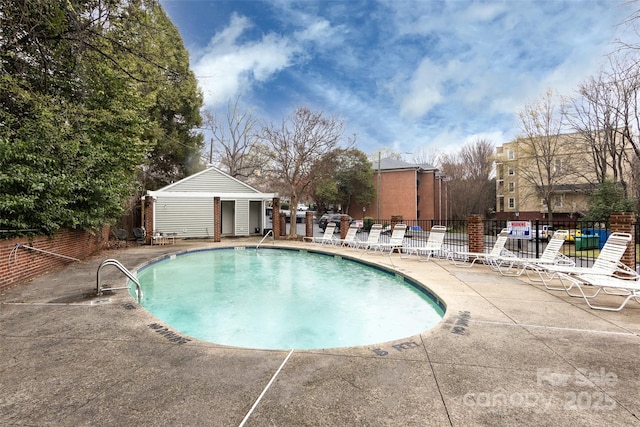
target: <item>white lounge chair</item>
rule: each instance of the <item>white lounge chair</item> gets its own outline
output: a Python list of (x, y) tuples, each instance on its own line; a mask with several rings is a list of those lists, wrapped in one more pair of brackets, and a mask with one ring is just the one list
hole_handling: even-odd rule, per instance
[(426, 244), (419, 246), (410, 246), (404, 245), (402, 248), (402, 252), (407, 255), (400, 257), (407, 258), (414, 254), (415, 254), (418, 260), (428, 261), (433, 254), (444, 252), (442, 247), (444, 242), (444, 238), (446, 233), (446, 226), (436, 225), (431, 228)]
[(498, 235), (493, 247), (490, 252), (476, 252), (454, 251), (447, 251), (447, 259), (456, 266), (468, 267), (472, 267), (476, 261), (480, 261), (491, 266), (490, 259), (508, 256), (516, 257), (514, 254), (505, 248), (506, 243), (509, 237), (509, 230), (504, 227)]
[[(554, 290), (569, 290), (563, 280), (569, 275), (575, 276), (580, 275), (601, 275), (605, 276), (624, 275), (631, 277), (638, 275), (635, 271), (622, 263), (620, 261), (625, 252), (632, 237), (629, 233), (614, 232), (608, 238), (604, 246), (591, 267), (581, 267), (557, 265), (540, 265), (534, 270), (530, 270), (538, 274), (538, 279), (530, 278), (533, 281), (542, 281), (547, 289)], [(556, 278), (562, 283), (562, 287), (549, 286), (549, 283)]]
[(345, 246), (355, 247), (357, 243), (357, 238), (356, 238), (359, 227), (355, 224), (352, 224), (349, 228), (346, 234), (344, 239), (334, 239), (333, 243), (334, 245)]
[(382, 229), (383, 229), (382, 224), (373, 224), (368, 234), (368, 237), (366, 241), (357, 241), (354, 245), (354, 247), (365, 250), (369, 248), (370, 245), (378, 243), (381, 235)]
[(390, 240), (387, 242), (380, 242), (368, 245), (367, 251), (379, 251), (384, 254), (388, 251), (388, 255), (390, 255), (396, 250), (401, 250), (403, 246), (404, 236), (407, 228), (406, 224), (396, 224), (393, 229), (393, 231)]
[[(633, 299), (640, 304), (640, 277), (636, 276), (635, 278), (626, 280), (621, 278), (596, 274), (586, 274), (575, 276), (559, 273), (564, 279), (563, 283), (569, 282), (572, 284), (564, 289), (572, 296), (582, 296), (590, 308), (594, 309), (610, 311), (618, 311), (622, 310), (629, 300)], [(616, 307), (597, 305), (592, 304), (591, 300), (600, 294), (601, 290), (604, 294), (623, 297), (622, 303)], [(585, 287), (595, 288), (595, 292), (589, 294), (585, 293)], [(578, 288), (579, 294), (568, 292), (573, 287)]]
[[(547, 265), (575, 266), (575, 262), (561, 253), (560, 252), (566, 238), (569, 234), (568, 230), (556, 230), (553, 234), (542, 254), (539, 258), (521, 258), (512, 256), (491, 258), (490, 261), (501, 274), (507, 276), (520, 276), (525, 270), (536, 270)], [(531, 273), (527, 271), (527, 274)]]
[(334, 234), (336, 225), (332, 223), (328, 223), (324, 231), (323, 236), (319, 237), (304, 237), (303, 240), (308, 241), (312, 243), (317, 243), (321, 245), (328, 244), (332, 244), (338, 239), (334, 239)]

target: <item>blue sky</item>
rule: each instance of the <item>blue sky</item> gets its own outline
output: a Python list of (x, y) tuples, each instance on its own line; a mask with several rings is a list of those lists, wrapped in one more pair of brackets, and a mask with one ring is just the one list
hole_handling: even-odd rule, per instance
[(181, 33), (208, 109), (216, 111), (240, 95), (242, 105), (252, 108), (256, 117), (278, 123), (298, 106), (304, 106), (344, 120), (347, 134), (357, 134), (357, 146), (369, 155), (382, 147), (410, 153), (406, 158), (416, 158), (435, 149), (446, 152), (454, 151), (465, 143), (482, 137), (498, 145), (515, 137), (519, 133), (517, 113), (549, 87), (566, 96), (571, 96), (581, 81), (596, 73), (608, 54), (615, 50), (617, 39), (629, 40), (623, 22), (637, 5), (615, 0), (595, 1), (514, 0), (510, 1), (311, 1), (247, 1), (161, 0), (161, 4)]

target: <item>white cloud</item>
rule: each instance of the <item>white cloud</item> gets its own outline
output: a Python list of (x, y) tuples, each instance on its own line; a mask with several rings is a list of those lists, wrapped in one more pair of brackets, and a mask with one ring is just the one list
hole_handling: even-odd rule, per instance
[[(389, 2), (276, 2), (256, 2), (255, 12), (244, 3), (232, 2), (230, 10), (243, 10), (251, 19), (230, 12), (226, 27), (218, 29), (206, 47), (191, 52), (194, 59), (192, 67), (198, 76), (208, 106), (223, 104), (230, 98), (247, 93), (274, 120), (301, 103), (345, 119), (348, 133), (358, 132), (359, 148), (368, 153), (382, 146), (395, 146), (401, 152), (431, 145), (449, 151), (480, 136), (500, 144), (517, 134), (516, 113), (548, 87), (569, 96), (580, 81), (596, 72), (600, 59), (608, 50), (623, 12), (620, 6), (607, 1), (590, 0), (586, 6), (580, 2), (526, 1), (467, 1), (439, 2), (411, 1)], [(278, 86), (268, 84), (277, 77)]]
[(272, 33), (265, 35), (258, 41), (239, 42), (240, 37), (252, 26), (247, 18), (233, 14), (228, 26), (214, 36), (206, 48), (199, 52), (193, 62), (192, 68), (198, 79), (203, 92), (206, 106), (213, 107), (223, 104), (241, 94), (246, 93), (255, 82), (262, 82), (266, 81), (280, 71), (290, 65), (300, 49), (287, 39)]
[(417, 118), (427, 113), (437, 104), (443, 100), (442, 88), (442, 83), (445, 77), (445, 70), (432, 62), (429, 58), (425, 58), (415, 71), (411, 77), (405, 94), (401, 96), (401, 101), (400, 112), (403, 117)]

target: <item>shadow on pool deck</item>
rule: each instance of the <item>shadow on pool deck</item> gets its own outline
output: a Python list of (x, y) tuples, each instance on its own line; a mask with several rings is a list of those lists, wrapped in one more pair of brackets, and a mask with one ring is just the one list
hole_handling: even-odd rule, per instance
[[(640, 344), (640, 305), (632, 301), (620, 314), (590, 310), (583, 301), (530, 284), (524, 279), (502, 277), (483, 266), (457, 268), (440, 259), (426, 262), (393, 258), (397, 270), (422, 282), (446, 302), (448, 311), (439, 326), (422, 334), (374, 346), (289, 352), (232, 348), (198, 341), (171, 330), (137, 305), (125, 290), (95, 297), (96, 268), (105, 258), (116, 258), (131, 270), (160, 255), (188, 249), (257, 244), (255, 240), (229, 240), (222, 243), (179, 242), (174, 246), (136, 247), (103, 253), (0, 294), (0, 425), (189, 425), (251, 426), (462, 425), (640, 425), (640, 365), (637, 361)], [(123, 285), (126, 278), (112, 266), (104, 269), (104, 282)], [(361, 258), (390, 265), (388, 258), (375, 254)], [(360, 257), (354, 250), (328, 248), (334, 252)], [(277, 245), (311, 248), (310, 244), (282, 242)]]

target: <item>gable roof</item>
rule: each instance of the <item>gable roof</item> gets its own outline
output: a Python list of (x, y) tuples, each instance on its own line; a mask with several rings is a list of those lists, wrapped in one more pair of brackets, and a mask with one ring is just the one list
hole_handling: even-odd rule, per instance
[[(384, 158), (380, 160), (380, 171), (401, 170), (407, 170), (430, 171), (436, 171), (439, 169), (429, 164), (418, 164), (410, 163), (395, 159), (391, 158)], [(377, 160), (372, 162), (374, 172), (378, 170), (378, 164)]]
[(221, 170), (213, 166), (209, 166), (204, 170), (155, 191), (148, 191), (147, 194), (151, 196), (177, 196), (209, 197), (226, 195), (236, 197), (246, 197), (269, 198), (275, 197), (273, 193), (263, 193), (247, 184), (227, 174)]

